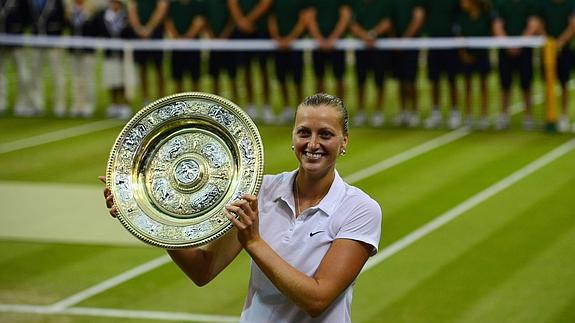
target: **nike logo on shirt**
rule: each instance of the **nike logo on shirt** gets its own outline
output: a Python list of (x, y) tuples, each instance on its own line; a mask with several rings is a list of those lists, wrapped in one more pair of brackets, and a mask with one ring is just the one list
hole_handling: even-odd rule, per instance
[(309, 236), (312, 237), (317, 234), (325, 231), (317, 231), (315, 232), (311, 232)]

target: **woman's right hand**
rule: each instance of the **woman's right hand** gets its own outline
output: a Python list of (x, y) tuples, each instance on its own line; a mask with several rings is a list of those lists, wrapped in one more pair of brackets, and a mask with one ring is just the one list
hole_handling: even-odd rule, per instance
[[(113, 196), (109, 188), (106, 186), (104, 190), (104, 195), (107, 207), (111, 216), (113, 217), (117, 217), (118, 213), (118, 211), (115, 206)], [(106, 184), (106, 180), (105, 176), (98, 176), (99, 180), (103, 183)]]

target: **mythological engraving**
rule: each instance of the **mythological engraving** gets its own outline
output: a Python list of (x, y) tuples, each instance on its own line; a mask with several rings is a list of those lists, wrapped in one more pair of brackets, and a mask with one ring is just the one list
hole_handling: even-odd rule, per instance
[(192, 183), (197, 180), (200, 174), (200, 167), (196, 161), (190, 159), (186, 159), (181, 161), (176, 165), (175, 172), (175, 177), (179, 182), (183, 184), (188, 185)]
[(186, 140), (180, 136), (173, 138), (166, 143), (160, 150), (160, 156), (164, 161), (170, 161), (181, 155), (185, 150)]
[(219, 145), (216, 145), (212, 143), (208, 143), (203, 147), (201, 152), (208, 158), (210, 162), (213, 167), (218, 168), (224, 165), (227, 161), (226, 155), (224, 153)]
[(216, 121), (225, 126), (228, 127), (235, 123), (235, 117), (218, 105), (214, 105), (210, 107), (208, 114), (208, 115), (216, 120)]

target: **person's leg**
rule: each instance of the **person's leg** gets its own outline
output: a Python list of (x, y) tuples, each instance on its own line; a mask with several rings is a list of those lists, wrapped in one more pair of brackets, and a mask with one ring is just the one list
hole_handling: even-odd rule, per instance
[(363, 126), (366, 120), (365, 105), (365, 83), (367, 76), (367, 69), (371, 66), (370, 61), (371, 58), (369, 54), (370, 52), (366, 50), (359, 50), (355, 52), (356, 64), (356, 73), (357, 99), (357, 105), (353, 121), (353, 126)]
[(345, 52), (341, 50), (335, 50), (331, 52), (331, 61), (334, 75), (336, 79), (336, 95), (343, 100), (345, 96), (345, 85), (344, 81), (345, 67)]
[(431, 101), (432, 105), (429, 117), (425, 120), (425, 127), (429, 129), (434, 129), (440, 127), (442, 122), (442, 117), (439, 105), (440, 95), (440, 74), (441, 54), (440, 50), (430, 50), (428, 53), (428, 78), (431, 85)]
[(316, 88), (316, 92), (325, 92), (324, 80), (323, 80), (325, 72), (325, 64), (326, 58), (324, 53), (318, 50), (314, 50), (312, 54), (312, 61), (315, 79)]
[(142, 94), (144, 102), (144, 105), (151, 101), (150, 97), (151, 98), (149, 91), (148, 74), (147, 68), (148, 64), (146, 61), (143, 61), (139, 63), (139, 71), (140, 83), (142, 90)]

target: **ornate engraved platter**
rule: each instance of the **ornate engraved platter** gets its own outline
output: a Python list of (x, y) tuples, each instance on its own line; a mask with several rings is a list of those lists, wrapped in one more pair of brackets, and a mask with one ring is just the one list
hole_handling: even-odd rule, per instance
[(263, 144), (256, 126), (243, 110), (231, 101), (215, 95), (198, 92), (178, 94), (163, 98), (152, 103), (141, 110), (127, 123), (117, 138), (111, 151), (107, 166), (106, 181), (114, 197), (115, 204), (119, 212), (118, 218), (127, 230), (145, 243), (164, 248), (181, 248), (202, 245), (218, 238), (231, 229), (232, 224), (223, 214), (224, 207), (244, 194), (257, 194), (263, 177)]

